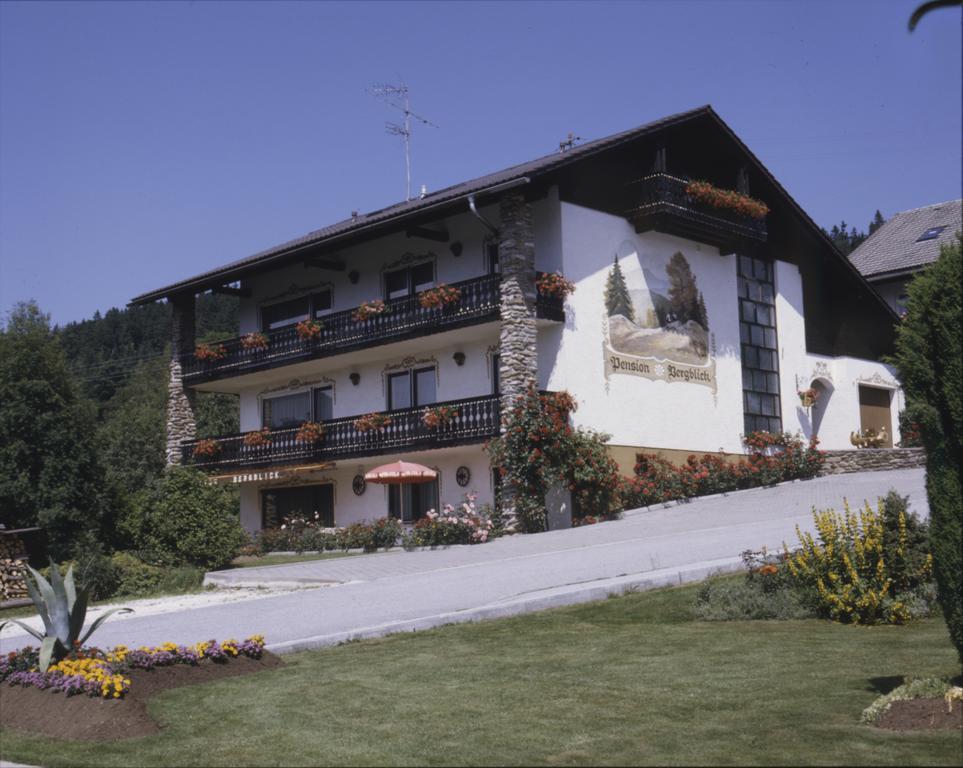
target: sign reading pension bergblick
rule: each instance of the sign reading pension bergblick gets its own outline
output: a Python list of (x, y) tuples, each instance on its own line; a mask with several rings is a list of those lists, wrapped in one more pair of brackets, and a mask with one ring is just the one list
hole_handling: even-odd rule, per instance
[(605, 376), (622, 374), (675, 383), (699, 384), (708, 387), (715, 393), (717, 388), (716, 363), (710, 347), (714, 346), (704, 299), (688, 261), (680, 251), (663, 264), (636, 263), (630, 256), (628, 274), (624, 275), (617, 258), (610, 271), (605, 290), (604, 344)]

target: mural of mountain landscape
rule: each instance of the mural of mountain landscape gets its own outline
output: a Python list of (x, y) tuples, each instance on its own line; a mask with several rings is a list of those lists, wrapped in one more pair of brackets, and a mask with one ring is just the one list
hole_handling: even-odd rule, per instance
[(665, 265), (655, 268), (642, 264), (640, 271), (630, 273), (627, 279), (616, 259), (609, 273), (605, 293), (605, 302), (608, 315), (609, 344), (613, 350), (625, 354), (699, 366), (708, 361), (709, 324), (704, 300), (688, 261), (681, 252), (676, 252)]

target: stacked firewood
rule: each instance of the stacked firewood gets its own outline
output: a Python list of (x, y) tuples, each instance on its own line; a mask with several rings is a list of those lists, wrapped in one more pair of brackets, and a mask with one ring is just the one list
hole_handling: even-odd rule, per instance
[(0, 535), (0, 601), (23, 599), (28, 597), (25, 579), (27, 556), (22, 540), (17, 535)]

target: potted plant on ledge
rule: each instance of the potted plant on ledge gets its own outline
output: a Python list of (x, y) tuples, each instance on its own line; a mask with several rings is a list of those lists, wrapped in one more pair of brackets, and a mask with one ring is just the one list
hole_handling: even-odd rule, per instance
[(553, 296), (563, 300), (575, 291), (575, 287), (574, 283), (566, 279), (558, 272), (544, 273), (538, 276), (536, 280), (536, 287), (539, 293), (544, 296)]
[(418, 297), (421, 307), (427, 309), (441, 309), (449, 305), (453, 305), (460, 301), (461, 297), (461, 291), (458, 287), (452, 286), (442, 283), (433, 288), (421, 292)]
[(374, 412), (360, 417), (354, 421), (354, 426), (357, 431), (364, 433), (378, 432), (382, 431), (392, 423), (391, 417), (385, 414)]
[(244, 446), (251, 448), (263, 447), (271, 444), (272, 441), (270, 428), (264, 427), (260, 430), (252, 431), (245, 434), (242, 442)]
[(300, 341), (313, 341), (320, 338), (321, 332), (324, 327), (323, 323), (309, 319), (298, 322), (296, 326), (296, 332)]
[(802, 407), (809, 408), (813, 406), (818, 398), (819, 394), (815, 388), (810, 387), (806, 389), (797, 391)]
[(240, 340), (242, 348), (248, 351), (262, 351), (268, 349), (269, 345), (268, 337), (264, 334), (259, 332), (252, 332), (242, 336)]
[(459, 415), (459, 411), (455, 407), (442, 405), (430, 408), (423, 414), (422, 421), (425, 426), (430, 429), (437, 429), (441, 427), (449, 425)]
[(361, 322), (373, 317), (379, 316), (388, 312), (388, 307), (384, 301), (379, 299), (375, 299), (361, 304), (352, 314), (352, 319), (356, 322)]
[(324, 439), (326, 432), (325, 427), (321, 423), (309, 421), (305, 421), (300, 427), (294, 438), (295, 442), (308, 444), (311, 445), (319, 443)]

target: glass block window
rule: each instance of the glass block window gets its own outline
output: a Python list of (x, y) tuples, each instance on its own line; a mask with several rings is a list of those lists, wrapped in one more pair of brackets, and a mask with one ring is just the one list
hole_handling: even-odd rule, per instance
[(738, 291), (743, 389), (744, 433), (762, 430), (777, 432), (782, 430), (779, 381), (778, 352), (774, 297), (773, 264), (768, 261), (739, 255), (738, 260)]

